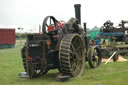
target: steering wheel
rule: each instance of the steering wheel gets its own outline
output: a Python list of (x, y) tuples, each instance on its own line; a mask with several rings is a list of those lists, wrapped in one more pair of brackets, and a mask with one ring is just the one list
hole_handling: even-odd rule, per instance
[(48, 27), (51, 26), (51, 25), (56, 27), (56, 23), (59, 22), (55, 19), (56, 18), (52, 16), (49, 16), (45, 17), (45, 18), (42, 25), (42, 32), (44, 33), (48, 33)]

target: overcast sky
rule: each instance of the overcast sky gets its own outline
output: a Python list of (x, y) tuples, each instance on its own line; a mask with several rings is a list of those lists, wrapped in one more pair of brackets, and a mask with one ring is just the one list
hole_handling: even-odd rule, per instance
[(61, 20), (68, 21), (69, 18), (70, 20), (70, 17), (74, 17), (74, 4), (81, 4), (81, 11), (82, 17), (81, 15), (82, 20), (82, 24), (83, 22), (87, 22), (87, 27), (90, 28), (91, 28), (97, 25), (99, 27), (107, 20), (109, 19), (115, 23), (119, 23), (121, 19), (122, 20), (128, 20), (128, 10), (127, 12), (128, 6), (128, 0), (0, 0), (0, 28), (3, 27), (15, 27), (15, 28), (19, 27), (23, 27), (24, 29), (24, 31), (30, 31), (31, 28), (34, 31), (38, 31), (38, 25), (41, 24), (42, 24), (43, 20), (46, 16), (51, 15), (55, 16), (57, 20)]

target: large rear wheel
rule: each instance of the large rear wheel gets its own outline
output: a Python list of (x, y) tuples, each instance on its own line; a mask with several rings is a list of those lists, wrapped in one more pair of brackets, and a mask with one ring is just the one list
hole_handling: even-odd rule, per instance
[(68, 74), (72, 76), (79, 76), (84, 72), (85, 60), (85, 47), (81, 38), (78, 34), (69, 34), (65, 36), (64, 36), (62, 40), (61, 40), (59, 52), (59, 57), (60, 67), (60, 71), (65, 74)]

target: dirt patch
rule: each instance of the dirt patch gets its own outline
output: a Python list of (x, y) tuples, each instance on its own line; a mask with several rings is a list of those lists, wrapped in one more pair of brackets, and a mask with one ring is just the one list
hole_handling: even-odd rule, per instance
[(119, 55), (118, 61), (122, 61), (120, 62), (124, 61), (128, 61), (128, 59), (122, 58), (124, 57)]
[[(119, 54), (118, 59), (117, 61), (124, 62), (124, 61), (128, 61), (128, 59), (122, 58), (124, 57), (120, 55)], [(102, 61), (102, 62), (106, 62), (108, 59), (103, 58)], [(112, 59), (108, 62), (113, 62), (113, 59)]]

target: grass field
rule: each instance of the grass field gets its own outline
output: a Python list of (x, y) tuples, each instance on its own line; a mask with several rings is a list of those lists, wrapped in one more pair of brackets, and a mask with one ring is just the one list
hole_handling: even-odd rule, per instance
[(18, 75), (19, 72), (23, 72), (24, 70), (22, 64), (22, 60), (20, 54), (20, 49), (23, 47), (19, 45), (19, 41), (17, 41), (17, 43), (15, 47), (10, 49), (4, 49), (0, 50), (0, 85), (95, 85), (99, 84), (106, 85), (128, 85), (128, 62), (124, 62), (108, 63), (106, 66), (103, 62), (102, 65), (98, 68), (94, 69), (90, 69), (87, 63), (86, 64), (85, 72), (84, 75), (79, 78), (72, 78), (67, 82), (56, 82), (55, 78), (57, 73), (58, 73), (58, 70), (53, 70), (49, 71), (47, 75), (42, 76), (38, 78), (32, 79), (31, 80), (28, 78), (19, 78)]

